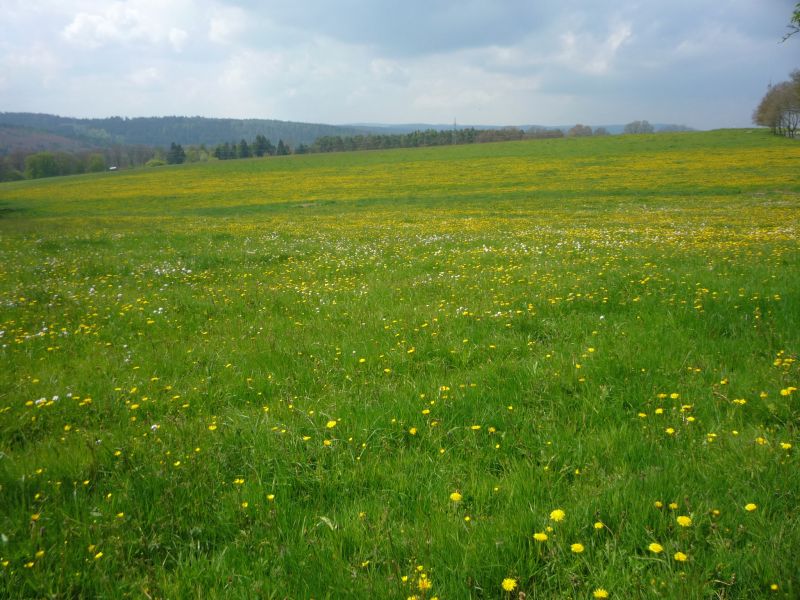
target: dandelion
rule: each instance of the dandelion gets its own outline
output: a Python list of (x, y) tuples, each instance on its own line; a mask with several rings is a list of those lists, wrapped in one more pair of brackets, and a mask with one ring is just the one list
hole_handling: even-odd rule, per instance
[(330, 429), (334, 428), (337, 424), (337, 421), (333, 420), (329, 420), (326, 424), (326, 428)]
[(609, 593), (603, 588), (598, 588), (594, 590), (593, 594), (593, 598), (602, 599), (604, 599), (609, 597)]
[(512, 592), (517, 586), (517, 581), (512, 578), (505, 578), (502, 582), (501, 586), (504, 591), (508, 592)]
[(461, 501), (462, 499), (462, 495), (458, 492), (456, 491), (451, 493), (449, 497), (452, 502), (457, 503)]
[(548, 537), (546, 533), (542, 532), (537, 532), (533, 534), (533, 538), (537, 541), (542, 542), (547, 541)]
[(584, 552), (584, 546), (580, 543), (572, 543), (570, 547), (571, 552), (578, 554)]
[(431, 582), (424, 573), (423, 573), (418, 580), (417, 585), (419, 590), (425, 592), (423, 591), (429, 590), (432, 586)]
[(553, 510), (550, 514), (550, 519), (555, 522), (560, 522), (561, 520), (562, 522), (565, 517), (565, 511), (561, 509), (555, 509), (557, 510)]
[(679, 551), (675, 553), (673, 557), (675, 561), (681, 562), (685, 562), (688, 558), (686, 554), (682, 552)]
[(648, 549), (651, 552), (657, 554), (662, 552), (663, 550), (663, 546), (655, 542), (649, 544)]
[(602, 530), (605, 526), (603, 522), (597, 521), (599, 522), (595, 522), (593, 526), (595, 530)]
[(751, 512), (755, 511), (757, 509), (757, 505), (754, 503), (749, 503), (744, 506), (744, 507), (746, 511)]
[(692, 520), (690, 517), (681, 515), (676, 518), (677, 523), (681, 526), (684, 527), (688, 527), (692, 525)]

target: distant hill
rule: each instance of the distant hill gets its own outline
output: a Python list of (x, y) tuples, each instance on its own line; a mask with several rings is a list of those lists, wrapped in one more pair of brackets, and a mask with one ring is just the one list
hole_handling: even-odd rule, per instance
[(26, 127), (0, 124), (0, 157), (15, 152), (21, 152), (25, 154), (44, 151), (82, 152), (93, 150), (96, 146), (78, 139), (71, 138), (44, 131), (40, 131)]
[[(463, 129), (472, 128), (479, 130), (501, 130), (502, 126), (448, 124), (357, 124), (340, 126), (264, 119), (225, 119), (184, 116), (87, 119), (64, 117), (49, 114), (0, 112), (0, 157), (15, 152), (60, 151), (79, 152), (109, 148), (116, 145), (157, 147), (166, 148), (173, 142), (187, 146), (204, 144), (210, 147), (243, 139), (251, 142), (257, 134), (263, 135), (275, 143), (280, 139), (292, 147), (302, 144), (311, 145), (317, 138), (340, 136), (344, 137), (372, 134), (407, 134), (415, 131)], [(672, 131), (689, 130), (683, 126), (654, 124), (656, 131)], [(568, 130), (571, 126), (541, 126), (523, 125), (518, 129), (527, 130), (531, 128)], [(606, 130), (611, 134), (621, 133), (625, 125), (605, 125)]]
[[(115, 144), (166, 147), (173, 142), (185, 145), (212, 145), (244, 139), (250, 141), (260, 134), (275, 142), (281, 139), (292, 146), (303, 143), (308, 145), (321, 136), (341, 136), (356, 135), (373, 132), (375, 128), (351, 126), (340, 126), (261, 119), (218, 119), (199, 117), (154, 117), (132, 118), (115, 117), (100, 119), (79, 119), (46, 114), (0, 112), (0, 154), (19, 149), (32, 148), (54, 150), (104, 148)], [(52, 146), (45, 144), (49, 140)]]

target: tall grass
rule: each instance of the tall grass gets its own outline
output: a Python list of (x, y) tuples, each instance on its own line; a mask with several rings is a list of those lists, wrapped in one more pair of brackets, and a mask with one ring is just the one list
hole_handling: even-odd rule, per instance
[(798, 145), (757, 132), (727, 132), (551, 141), (238, 161), (0, 185), (0, 595), (7, 597), (339, 598), (585, 598), (793, 598), (800, 594), (797, 442), (800, 333)]

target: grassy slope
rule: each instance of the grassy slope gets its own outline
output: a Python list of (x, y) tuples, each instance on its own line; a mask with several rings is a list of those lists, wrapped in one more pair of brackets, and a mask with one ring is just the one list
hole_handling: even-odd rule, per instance
[[(504, 597), (499, 582), (511, 577), (532, 597), (588, 597), (601, 586), (617, 597), (795, 597), (800, 585), (792, 557), (799, 552), (797, 430), (799, 299), (797, 145), (759, 132), (724, 132), (567, 140), (238, 161), (0, 185), (0, 376), (0, 533), (0, 591), (9, 596), (296, 597)], [(568, 515), (558, 524), (548, 518), (556, 507)], [(433, 587), (421, 591), (419, 565)], [(676, 515), (691, 516), (691, 527), (677, 525)], [(533, 532), (547, 532), (548, 542), (535, 542)], [(665, 547), (658, 555), (647, 550), (652, 541)]]

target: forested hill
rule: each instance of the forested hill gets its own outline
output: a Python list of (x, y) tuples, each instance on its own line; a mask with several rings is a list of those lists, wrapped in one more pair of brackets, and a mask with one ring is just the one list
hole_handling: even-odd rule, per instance
[(309, 144), (323, 136), (350, 136), (368, 133), (377, 129), (372, 127), (339, 126), (261, 119), (221, 119), (198, 117), (154, 117), (85, 119), (71, 118), (45, 114), (0, 112), (0, 126), (7, 125), (48, 133), (80, 141), (91, 146), (105, 146), (113, 144), (138, 145), (165, 147), (174, 142), (186, 145), (211, 145), (243, 139), (251, 139), (260, 134), (274, 141), (283, 140), (290, 145)]

